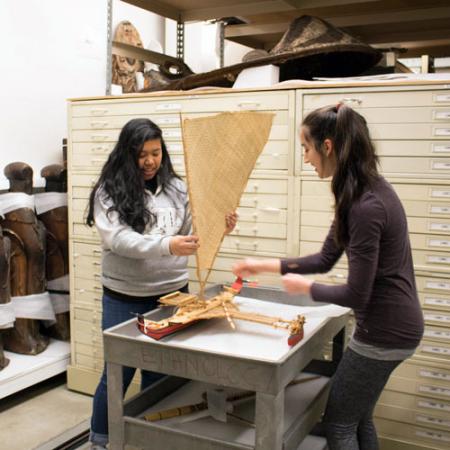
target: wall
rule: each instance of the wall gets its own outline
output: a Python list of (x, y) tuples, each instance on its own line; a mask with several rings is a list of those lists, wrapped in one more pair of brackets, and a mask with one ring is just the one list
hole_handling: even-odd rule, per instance
[(31, 165), (34, 171), (34, 186), (42, 186), (45, 182), (40, 176), (41, 168), (49, 164), (62, 162), (62, 138), (67, 136), (66, 98), (104, 94), (106, 85), (107, 9), (107, 0), (28, 0), (22, 3), (15, 0), (0, 0), (0, 16), (2, 20), (0, 31), (0, 46), (3, 62), (0, 74), (1, 97), (0, 120), (0, 189), (8, 188), (8, 182), (2, 173), (5, 165), (14, 161), (22, 161)]

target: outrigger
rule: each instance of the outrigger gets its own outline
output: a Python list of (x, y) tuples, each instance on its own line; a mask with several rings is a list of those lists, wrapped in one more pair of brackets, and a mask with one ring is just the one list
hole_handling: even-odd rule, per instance
[[(294, 319), (289, 321), (282, 318), (241, 311), (234, 301), (234, 296), (240, 292), (236, 288), (224, 286), (222, 292), (209, 299), (202, 299), (196, 295), (177, 291), (160, 298), (159, 303), (164, 306), (173, 306), (177, 308), (176, 312), (168, 318), (158, 321), (147, 320), (143, 315), (138, 315), (137, 324), (140, 331), (151, 338), (158, 340), (164, 337), (191, 325), (201, 320), (219, 318), (226, 318), (233, 329), (235, 329), (234, 320), (243, 320), (268, 325), (274, 328), (285, 329), (289, 330), (288, 344), (292, 346), (298, 343), (304, 336), (303, 326), (305, 322), (304, 316), (299, 315)], [(232, 286), (243, 286), (239, 283)]]

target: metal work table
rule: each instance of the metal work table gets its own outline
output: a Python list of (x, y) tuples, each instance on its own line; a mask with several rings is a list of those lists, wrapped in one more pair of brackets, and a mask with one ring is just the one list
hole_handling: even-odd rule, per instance
[[(319, 418), (323, 410), (327, 394), (327, 387), (320, 386), (319, 393), (312, 401), (313, 405), (304, 412), (301, 418), (290, 423), (287, 430), (283, 423), (286, 386), (304, 370), (328, 376), (332, 374), (341, 356), (344, 343), (344, 332), (348, 317), (347, 309), (341, 316), (317, 318), (312, 312), (310, 318), (306, 312), (305, 338), (292, 348), (287, 345), (287, 330), (276, 330), (253, 323), (243, 326), (240, 320), (237, 331), (231, 331), (225, 319), (204, 321), (160, 341), (155, 341), (139, 332), (134, 319), (104, 331), (104, 349), (108, 375), (108, 405), (110, 448), (114, 450), (123, 449), (125, 444), (146, 448), (211, 450), (240, 449), (271, 450), (296, 449)], [(248, 443), (229, 441), (201, 433), (194, 434), (179, 427), (171, 428), (156, 422), (147, 422), (142, 417), (143, 412), (185, 385), (189, 380), (256, 392), (254, 442)], [(264, 306), (272, 308), (272, 315), (282, 316), (288, 314), (292, 318), (302, 307), (316, 305), (307, 297), (293, 297), (277, 289), (261, 288), (244, 288), (236, 299), (244, 298), (242, 310), (247, 299), (260, 308), (258, 312), (268, 314)], [(122, 396), (122, 365), (163, 373), (169, 375), (137, 395), (124, 404)], [(333, 339), (333, 361), (315, 361), (326, 343)], [(154, 321), (170, 315), (170, 310), (158, 309), (148, 314)], [(206, 292), (212, 296), (220, 290), (222, 286), (215, 286)], [(249, 343), (252, 338), (256, 345), (250, 349), (245, 345), (236, 345), (240, 342)], [(277, 303), (275, 311), (272, 305), (266, 302)], [(274, 341), (275, 347), (271, 348), (269, 343)]]

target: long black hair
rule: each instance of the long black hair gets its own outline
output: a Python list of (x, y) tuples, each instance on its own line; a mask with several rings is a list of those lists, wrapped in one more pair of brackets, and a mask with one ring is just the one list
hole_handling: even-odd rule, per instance
[(141, 234), (148, 224), (153, 225), (155, 217), (146, 207), (147, 203), (144, 178), (139, 168), (138, 161), (140, 153), (146, 141), (159, 139), (161, 143), (162, 155), (161, 165), (156, 175), (162, 190), (177, 189), (170, 183), (171, 179), (180, 177), (174, 171), (163, 137), (161, 129), (149, 119), (139, 118), (128, 121), (120, 132), (119, 139), (103, 167), (99, 178), (90, 194), (86, 222), (91, 227), (94, 223), (94, 203), (97, 190), (101, 187), (102, 191), (113, 204), (106, 213), (117, 211), (120, 221), (128, 225)]
[(329, 139), (333, 142), (336, 165), (331, 184), (335, 202), (335, 222), (334, 235), (335, 241), (340, 247), (344, 247), (348, 242), (348, 217), (351, 206), (379, 176), (377, 167), (378, 161), (366, 121), (363, 116), (344, 104), (339, 103), (338, 105), (324, 107), (313, 111), (306, 116), (302, 123), (305, 139), (311, 142), (324, 162), (325, 152), (324, 140)]

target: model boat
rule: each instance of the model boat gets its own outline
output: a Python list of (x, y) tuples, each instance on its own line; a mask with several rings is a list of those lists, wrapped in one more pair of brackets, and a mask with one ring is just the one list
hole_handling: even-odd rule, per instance
[(176, 307), (176, 312), (168, 318), (158, 321), (153, 321), (138, 314), (137, 325), (140, 331), (150, 337), (157, 340), (174, 333), (201, 320), (223, 318), (229, 322), (231, 328), (235, 329), (234, 320), (241, 320), (259, 323), (276, 328), (286, 329), (289, 333), (288, 343), (291, 347), (296, 344), (302, 339), (304, 334), (303, 327), (305, 320), (304, 316), (299, 315), (294, 319), (289, 321), (282, 318), (269, 316), (248, 312), (242, 312), (234, 301), (234, 297), (239, 291), (232, 287), (224, 286), (220, 293), (209, 299), (202, 299), (195, 294), (182, 293), (178, 291), (159, 298), (160, 305)]

